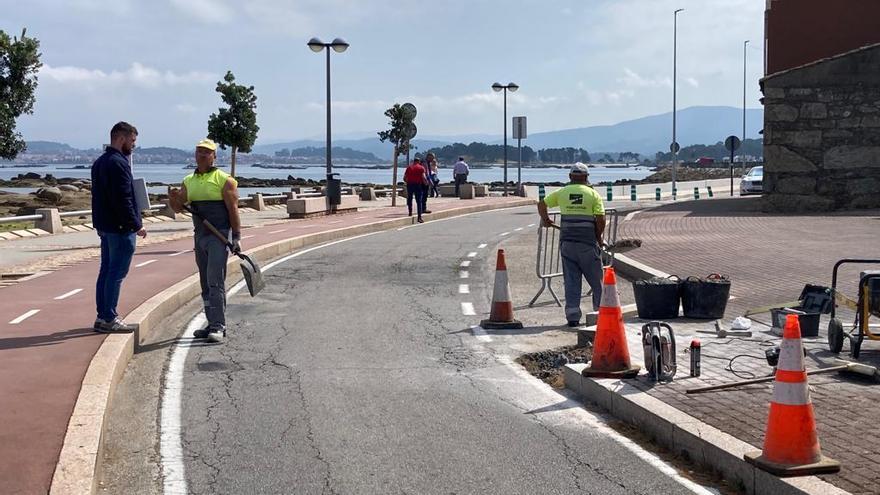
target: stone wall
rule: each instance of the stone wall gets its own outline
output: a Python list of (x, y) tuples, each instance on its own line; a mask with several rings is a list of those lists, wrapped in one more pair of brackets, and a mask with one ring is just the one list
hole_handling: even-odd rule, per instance
[(837, 209), (880, 208), (880, 44), (868, 47), (770, 76), (761, 81), (765, 111), (764, 138), (764, 174), (765, 208), (774, 211), (828, 211)]

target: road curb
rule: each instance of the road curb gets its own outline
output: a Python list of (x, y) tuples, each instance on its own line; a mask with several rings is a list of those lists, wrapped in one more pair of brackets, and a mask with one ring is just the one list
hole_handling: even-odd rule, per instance
[[(199, 279), (196, 273), (155, 295), (127, 315), (126, 322), (138, 326), (134, 334), (109, 334), (93, 357), (88, 367), (70, 419), (49, 491), (51, 494), (70, 495), (95, 494), (102, 470), (103, 435), (106, 423), (106, 415), (116, 387), (136, 349), (150, 335), (157, 324), (198, 295), (200, 291)], [(320, 244), (335, 240), (416, 224), (412, 216), (319, 232), (277, 241), (250, 249), (246, 253), (262, 263), (281, 257), (303, 247)], [(535, 199), (523, 199), (500, 204), (483, 204), (452, 209), (423, 215), (427, 221), (461, 216), (474, 213), (533, 205)], [(237, 258), (231, 258), (228, 264), (227, 287), (240, 280)]]
[[(755, 451), (755, 447), (693, 417), (655, 398), (624, 381), (611, 379), (596, 379), (582, 376), (581, 372), (587, 364), (568, 364), (564, 369), (565, 386), (585, 399), (604, 408), (614, 417), (637, 428), (654, 439), (656, 443), (711, 470), (738, 485), (751, 495), (844, 495), (848, 493), (814, 476), (791, 478), (779, 478), (755, 467), (744, 460), (743, 456), (746, 452)], [(633, 280), (657, 276), (666, 277), (666, 273), (622, 255), (616, 255), (615, 267), (618, 272)]]

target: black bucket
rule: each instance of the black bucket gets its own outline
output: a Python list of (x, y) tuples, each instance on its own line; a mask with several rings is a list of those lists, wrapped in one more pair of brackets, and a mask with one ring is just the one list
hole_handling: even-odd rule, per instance
[(729, 297), (731, 284), (727, 276), (723, 276), (716, 274), (712, 274), (704, 279), (689, 277), (681, 282), (681, 298), (684, 317), (698, 319), (723, 319)]
[(650, 320), (663, 320), (677, 318), (679, 314), (680, 296), (680, 279), (676, 276), (671, 276), (667, 278), (657, 277), (649, 279), (637, 280), (632, 282), (635, 299), (639, 318)]

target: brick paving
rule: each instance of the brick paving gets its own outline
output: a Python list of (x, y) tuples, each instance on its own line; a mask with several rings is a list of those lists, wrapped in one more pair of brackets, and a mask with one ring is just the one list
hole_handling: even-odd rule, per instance
[[(831, 285), (832, 265), (840, 258), (880, 258), (880, 212), (822, 216), (777, 216), (760, 213), (758, 198), (680, 203), (644, 211), (621, 224), (620, 236), (642, 238), (643, 246), (627, 255), (660, 270), (682, 276), (721, 273), (731, 277), (733, 298), (728, 305), (724, 326), (749, 308), (796, 299), (805, 283)], [(725, 368), (728, 359), (741, 353), (761, 357), (765, 348), (779, 342), (767, 327), (753, 323), (753, 340), (721, 339), (695, 331), (712, 329), (712, 323), (681, 319), (671, 322), (677, 333), (679, 368), (675, 383), (653, 386), (643, 378), (636, 383), (649, 394), (760, 449), (762, 446), (772, 383), (697, 395), (684, 395), (685, 388), (738, 380)], [(823, 453), (842, 462), (842, 471), (822, 479), (854, 494), (880, 494), (880, 434), (875, 426), (880, 423), (880, 384), (836, 374), (811, 376), (810, 385)], [(829, 366), (837, 356), (828, 351), (825, 332), (827, 318), (823, 316), (818, 339), (805, 339), (808, 368)], [(698, 379), (688, 377), (688, 356), (683, 351), (694, 335), (703, 341), (703, 376)], [(738, 358), (732, 367), (738, 371), (764, 377), (772, 370), (762, 359)], [(851, 297), (855, 295), (858, 271), (865, 266), (842, 271), (838, 288)], [(880, 367), (880, 342), (865, 342), (859, 361)], [(638, 320), (628, 323), (631, 352), (641, 357)], [(754, 318), (769, 322), (769, 315), (763, 314)], [(847, 343), (840, 357), (849, 358)], [(845, 327), (853, 322), (851, 317), (844, 318)]]

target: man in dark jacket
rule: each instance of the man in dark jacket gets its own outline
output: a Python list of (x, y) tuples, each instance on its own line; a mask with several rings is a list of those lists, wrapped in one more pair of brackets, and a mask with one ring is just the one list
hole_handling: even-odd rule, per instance
[(94, 331), (105, 333), (131, 333), (134, 329), (120, 320), (116, 310), (122, 283), (128, 272), (135, 249), (136, 236), (146, 237), (146, 231), (143, 227), (140, 212), (137, 208), (129, 158), (135, 145), (138, 133), (135, 127), (125, 122), (119, 122), (113, 126), (110, 133), (111, 143), (91, 167), (92, 191), (92, 212), (93, 224), (101, 240), (101, 263), (96, 285), (97, 318), (94, 324)]

